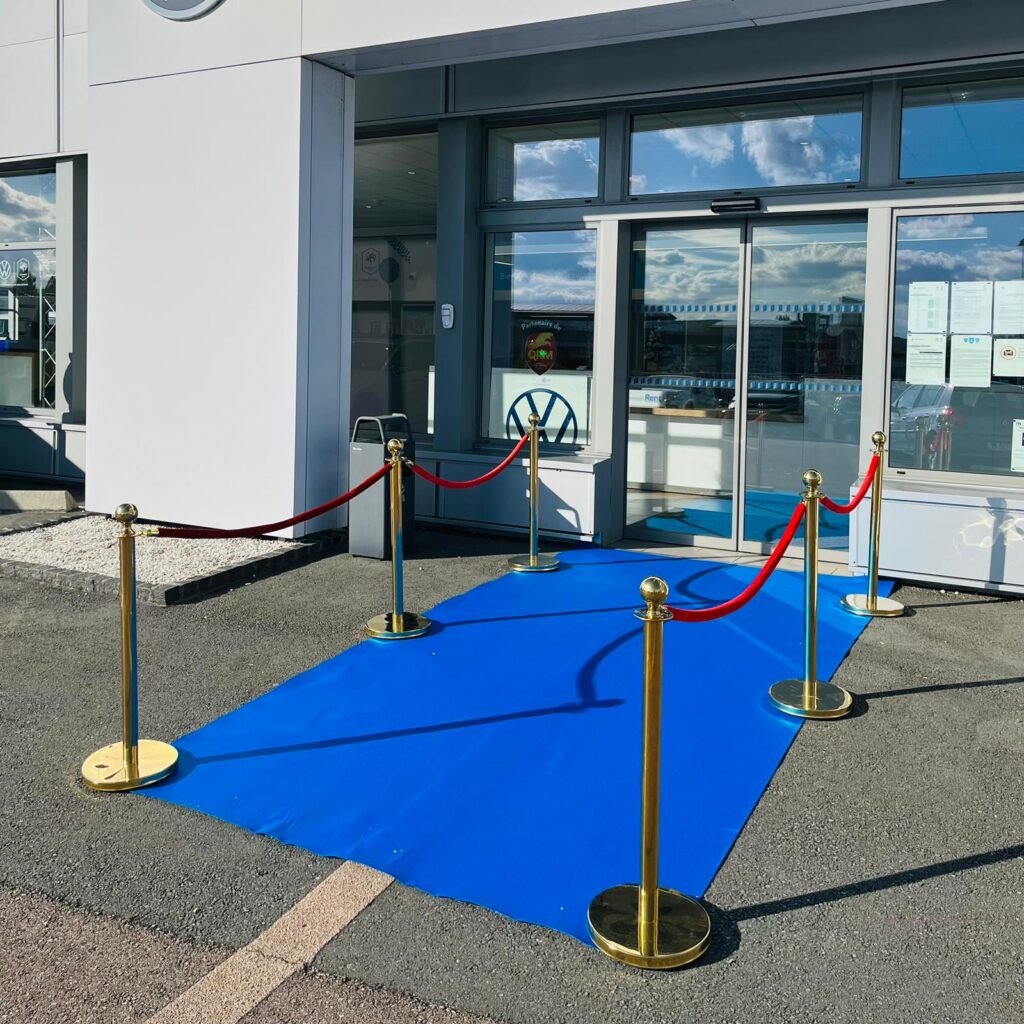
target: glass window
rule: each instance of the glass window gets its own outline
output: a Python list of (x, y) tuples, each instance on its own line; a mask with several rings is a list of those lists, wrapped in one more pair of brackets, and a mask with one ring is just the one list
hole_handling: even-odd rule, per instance
[(488, 142), (488, 202), (523, 202), (597, 197), (599, 189), (600, 121), (593, 120), (577, 122), (491, 129)]
[(900, 178), (909, 178), (1006, 173), (1024, 170), (1024, 78), (1005, 79), (904, 89), (901, 135)]
[(55, 398), (56, 354), (56, 300), (55, 249), (30, 250), (0, 247), (0, 406), (53, 408)]
[(353, 289), (351, 417), (405, 412), (415, 433), (433, 434), (436, 277), (437, 135), (417, 135), (357, 141), (355, 156), (355, 223), (357, 230), (353, 255)]
[(891, 466), (949, 472), (1024, 477), (1024, 211), (981, 213), (954, 212), (940, 215), (899, 217), (897, 231), (889, 445)]
[(542, 440), (552, 443), (583, 445), (589, 443), (596, 273), (596, 231), (587, 229), (564, 231), (530, 231), (492, 235), (490, 278), (490, 357), (485, 366), (483, 428), (485, 438), (518, 439), (532, 411), (541, 416)]
[(631, 196), (711, 190), (729, 190), (860, 181), (862, 101), (859, 95), (641, 115), (633, 118), (630, 178)]
[(52, 172), (9, 175), (0, 175), (0, 243), (53, 242), (56, 237), (56, 174)]

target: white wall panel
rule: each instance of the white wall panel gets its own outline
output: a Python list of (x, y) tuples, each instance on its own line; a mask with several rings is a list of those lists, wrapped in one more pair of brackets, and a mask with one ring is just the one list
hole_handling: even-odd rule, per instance
[(60, 0), (63, 4), (63, 29), (65, 36), (77, 33), (84, 33), (88, 31), (88, 0)]
[(55, 38), (0, 47), (0, 158), (54, 152), (57, 147), (57, 90)]
[(64, 37), (62, 93), (63, 101), (61, 151), (86, 151), (88, 139), (88, 36), (83, 33)]
[(244, 525), (291, 515), (295, 503), (298, 336), (301, 295), (299, 281), (301, 161), (302, 60), (289, 60), (91, 88), (88, 403), (89, 445), (88, 508), (107, 512), (122, 501), (136, 501), (144, 516), (182, 522), (202, 519), (214, 526)]
[(56, 32), (56, 0), (4, 0), (0, 5), (0, 46), (52, 38)]
[(177, 21), (164, 18), (149, 9), (139, 0), (102, 0), (89, 6), (90, 61), (90, 82), (94, 84), (222, 67), (300, 55), (301, 0), (227, 0), (207, 15), (191, 21)]

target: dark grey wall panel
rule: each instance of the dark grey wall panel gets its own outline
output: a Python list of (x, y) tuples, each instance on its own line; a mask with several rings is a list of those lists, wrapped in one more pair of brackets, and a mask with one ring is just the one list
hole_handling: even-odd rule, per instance
[(439, 114), (443, 108), (445, 68), (437, 67), (385, 74), (361, 76), (356, 79), (356, 122), (360, 123), (384, 120), (429, 116)]
[(941, 3), (832, 18), (714, 32), (589, 49), (559, 55), (547, 54), (455, 66), (455, 109), (459, 112), (507, 109), (673, 91), (841, 73), (853, 73), (938, 61), (998, 55), (1024, 51), (1024, 4), (1018, 0), (947, 0)]

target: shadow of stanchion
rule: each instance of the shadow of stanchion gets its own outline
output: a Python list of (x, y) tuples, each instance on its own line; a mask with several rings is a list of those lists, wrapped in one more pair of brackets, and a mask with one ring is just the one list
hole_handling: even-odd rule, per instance
[(904, 688), (860, 694), (859, 699), (863, 701), (893, 697), (910, 696), (928, 693), (963, 690), (995, 686), (1011, 685), (1024, 683), (1024, 677), (1010, 677), (1005, 678), (942, 684), (930, 684), (925, 686)]
[(1024, 842), (988, 852), (953, 859), (816, 891), (742, 907), (726, 912), (733, 923), (772, 916), (811, 907), (829, 904), (853, 897), (883, 891), (932, 879), (1014, 860), (1024, 857)]

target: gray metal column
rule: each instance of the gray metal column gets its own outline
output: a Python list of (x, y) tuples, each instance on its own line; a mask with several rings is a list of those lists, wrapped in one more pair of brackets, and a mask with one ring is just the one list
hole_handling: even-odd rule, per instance
[[(476, 210), (481, 192), (482, 134), (478, 120), (469, 118), (440, 121), (438, 136), (437, 273), (437, 309), (435, 321), (435, 385), (434, 448), (448, 452), (471, 449), (479, 434), (482, 335), (483, 246), (476, 226)], [(447, 329), (441, 326), (441, 305), (450, 303), (454, 308), (454, 325)]]
[(84, 157), (56, 161), (57, 184), (56, 315), (56, 366), (55, 411), (63, 421), (77, 423), (85, 422), (86, 378), (86, 311), (87, 193), (86, 162)]

